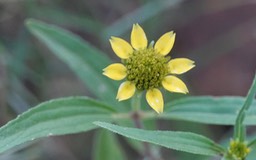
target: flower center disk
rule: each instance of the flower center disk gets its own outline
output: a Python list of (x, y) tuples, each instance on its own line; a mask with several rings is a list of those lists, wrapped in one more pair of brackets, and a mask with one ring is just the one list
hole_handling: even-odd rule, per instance
[(123, 61), (127, 69), (127, 80), (130, 81), (135, 84), (136, 88), (139, 90), (144, 90), (161, 87), (161, 83), (164, 77), (168, 74), (168, 70), (167, 63), (169, 59), (168, 57), (164, 57), (164, 56), (158, 53), (151, 47), (146, 49), (138, 50), (134, 51), (130, 57), (131, 58), (129, 58)]

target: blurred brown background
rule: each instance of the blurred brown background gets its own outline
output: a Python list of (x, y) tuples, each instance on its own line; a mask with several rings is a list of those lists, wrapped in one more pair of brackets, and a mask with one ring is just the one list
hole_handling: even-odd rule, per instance
[[(74, 1), (56, 0), (0, 0), (0, 125), (4, 124), (29, 108), (43, 101), (59, 97), (79, 95), (85, 95), (92, 96), (83, 84), (67, 66), (53, 55), (47, 48), (30, 34), (24, 25), (24, 19), (33, 18), (56, 25), (71, 31), (112, 57), (114, 61), (118, 61), (107, 42), (111, 35), (123, 37), (128, 40), (133, 22), (138, 23), (144, 28), (149, 40), (156, 40), (165, 32), (173, 30), (177, 33), (177, 38), (171, 54), (172, 57), (187, 57), (196, 61), (196, 68), (183, 76), (191, 95), (213, 95), (217, 96), (230, 95), (245, 96), (253, 79), (256, 67), (256, 0), (250, 0), (163, 0), (159, 1), (149, 0), (78, 0)], [(84, 134), (79, 134), (49, 138), (16, 149), (8, 154), (0, 155), (0, 160), (41, 160), (62, 159), (73, 160), (92, 159), (92, 132)], [(203, 130), (206, 134), (212, 130), (204, 126)], [(218, 131), (215, 136), (222, 132), (223, 128), (217, 127)], [(130, 152), (136, 156), (135, 150)], [(183, 157), (178, 159), (187, 159)], [(178, 157), (183, 155), (175, 155)]]

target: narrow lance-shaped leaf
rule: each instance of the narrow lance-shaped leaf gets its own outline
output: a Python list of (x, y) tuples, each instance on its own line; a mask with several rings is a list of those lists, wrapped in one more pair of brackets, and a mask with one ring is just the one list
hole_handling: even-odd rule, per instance
[(246, 111), (248, 110), (252, 103), (254, 99), (256, 91), (256, 76), (255, 76), (251, 87), (249, 91), (245, 101), (241, 109), (240, 110), (238, 115), (236, 119), (236, 123), (234, 129), (234, 139), (237, 139), (241, 141), (244, 141), (245, 135), (246, 137), (245, 132), (245, 127), (243, 123), (243, 122), (245, 118)]
[(20, 115), (15, 119), (0, 128), (0, 153), (5, 151), (15, 146), (38, 138), (50, 136), (55, 135), (61, 135), (88, 131), (97, 127), (91, 123), (97, 120), (107, 121), (111, 121), (111, 113), (115, 112), (112, 108), (89, 98), (85, 97), (72, 97), (68, 98), (64, 98), (48, 101), (41, 104), (27, 111)]
[(27, 2), (28, 7), (27, 5), (28, 10), (25, 10), (31, 15), (34, 17), (42, 19), (47, 20), (47, 22), (53, 22), (56, 24), (63, 25), (61, 26), (66, 26), (69, 28), (73, 28), (79, 30), (85, 31), (96, 36), (99, 36), (97, 35), (101, 33), (98, 31), (103, 29), (103, 24), (98, 20), (94, 19), (91, 17), (84, 15), (77, 14), (71, 13), (64, 9), (63, 10), (61, 6), (54, 6), (54, 7), (50, 5), (46, 6), (43, 6), (35, 2)]
[[(138, 8), (127, 14), (121, 18), (117, 20), (112, 24), (106, 28), (103, 32), (102, 36), (103, 38), (101, 39), (105, 39), (112, 35), (120, 35), (125, 33), (126, 31), (131, 29), (130, 27), (134, 22), (138, 22), (142, 23), (147, 20), (164, 11), (165, 10), (177, 5), (183, 1), (179, 0), (173, 0), (171, 1), (149, 1), (141, 7)], [(174, 15), (169, 15), (172, 16)]]
[(129, 138), (135, 139), (140, 141), (152, 143), (158, 145), (172, 149), (197, 154), (214, 156), (215, 155), (221, 154), (226, 150), (222, 148), (222, 147), (215, 143), (211, 140), (203, 136), (197, 134), (186, 132), (164, 131), (152, 131), (140, 129), (131, 128), (123, 127), (104, 122), (95, 122), (95, 124), (101, 127)]
[[(51, 25), (35, 20), (27, 20), (26, 24), (29, 30), (41, 41), (57, 56), (70, 66), (70, 67), (83, 81), (93, 94), (108, 103), (117, 106), (123, 105), (123, 103), (118, 103), (115, 98), (118, 86), (118, 83), (110, 80), (102, 75), (102, 69), (111, 63), (110, 59), (100, 51), (83, 40), (77, 36), (67, 31), (56, 26)], [(123, 108), (122, 106), (118, 108)]]
[[(246, 98), (240, 97), (230, 97), (232, 96), (223, 97), (199, 96), (197, 97), (192, 97), (184, 98), (170, 102), (165, 105), (165, 109), (163, 113), (159, 115), (159, 118), (189, 121), (208, 124), (229, 125), (234, 125), (235, 123), (238, 112), (243, 104)], [(256, 125), (256, 103), (255, 99), (252, 103), (252, 107), (246, 112), (247, 116), (245, 118), (244, 125)]]

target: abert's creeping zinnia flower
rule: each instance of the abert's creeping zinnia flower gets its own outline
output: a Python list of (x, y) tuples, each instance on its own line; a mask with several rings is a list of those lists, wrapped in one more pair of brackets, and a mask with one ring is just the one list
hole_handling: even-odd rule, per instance
[(188, 93), (188, 90), (186, 86), (183, 81), (176, 77), (176, 75), (182, 74), (188, 71), (194, 67), (194, 61), (186, 58), (179, 58), (171, 59), (168, 57), (164, 57), (172, 50), (174, 43), (176, 34), (172, 31), (166, 33), (160, 37), (153, 47), (153, 42), (148, 46), (148, 41), (143, 29), (141, 28), (139, 24), (134, 24), (132, 29), (131, 36), (131, 45), (126, 41), (120, 38), (116, 37), (111, 37), (110, 42), (112, 48), (115, 53), (122, 61), (122, 63), (114, 63), (108, 66), (104, 70), (103, 74), (108, 77), (114, 80), (121, 80), (126, 79), (120, 86), (116, 98), (120, 101), (125, 100), (131, 98), (137, 90), (141, 91), (146, 90), (146, 99), (148, 103), (157, 113), (163, 113), (164, 102), (162, 94), (159, 88), (163, 87), (165, 89), (171, 92)]

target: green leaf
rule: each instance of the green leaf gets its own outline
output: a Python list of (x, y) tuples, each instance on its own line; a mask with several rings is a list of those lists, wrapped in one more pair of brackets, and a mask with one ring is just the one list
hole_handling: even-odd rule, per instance
[(122, 149), (119, 142), (114, 134), (105, 130), (99, 130), (99, 131), (96, 135), (95, 139), (94, 154), (94, 160), (113, 160), (115, 159), (120, 160), (124, 160), (126, 159)]
[[(197, 97), (193, 97), (183, 98), (169, 103), (165, 105), (165, 109), (163, 114), (159, 115), (159, 118), (170, 119), (190, 121), (195, 122), (208, 124), (229, 125), (234, 125), (238, 112), (243, 104), (246, 98), (238, 97), (220, 97), (202, 96)], [(252, 106), (247, 112), (247, 115), (245, 119), (244, 124), (249, 125), (256, 125), (256, 101), (253, 101)]]
[(57, 56), (70, 66), (70, 68), (80, 77), (90, 90), (93, 93), (98, 97), (108, 103), (115, 106), (117, 105), (121, 105), (124, 103), (118, 103), (115, 98), (118, 86), (118, 83), (115, 82), (102, 75), (102, 69), (109, 65), (111, 63), (110, 59), (97, 49), (92, 46), (77, 36), (67, 31), (55, 26), (51, 25), (35, 20), (27, 20), (26, 24), (29, 30), (41, 41)]
[(104, 30), (102, 35), (103, 39), (105, 39), (113, 35), (120, 35), (127, 31), (131, 29), (132, 24), (136, 22), (140, 22), (141, 23), (146, 21), (157, 15), (165, 10), (166, 10), (179, 4), (183, 1), (179, 0), (175, 0), (169, 1), (163, 0), (165, 1), (147, 1), (147, 3), (136, 9), (128, 14), (117, 20), (111, 25)]
[[(133, 148), (135, 150), (142, 153), (144, 152), (143, 144), (138, 141), (137, 141), (133, 139), (125, 139), (125, 140), (129, 146)], [(134, 122), (130, 120), (132, 119), (130, 118), (124, 120), (118, 119), (120, 120), (115, 121), (118, 125), (123, 126), (134, 127)], [(155, 119), (151, 120), (153, 121), (154, 120), (155, 122)]]
[(85, 14), (83, 15), (71, 13), (65, 9), (64, 9), (60, 6), (54, 6), (54, 7), (50, 5), (43, 6), (37, 3), (32, 2), (30, 1), (26, 1), (26, 5), (30, 8), (26, 11), (29, 12), (29, 15), (33, 15), (34, 19), (35, 17), (37, 18), (45, 20), (48, 22), (52, 22), (56, 24), (58, 24), (62, 26), (66, 26), (73, 29), (85, 31), (90, 34), (94, 35), (101, 35), (100, 32), (103, 28), (103, 24), (99, 21), (96, 19), (94, 19)]
[(222, 147), (215, 143), (211, 140), (203, 136), (197, 134), (186, 132), (164, 131), (154, 131), (146, 130), (131, 128), (123, 127), (104, 122), (95, 122), (95, 124), (101, 127), (129, 138), (135, 139), (140, 141), (152, 143), (158, 145), (172, 149), (191, 153), (196, 154), (207, 155), (211, 155), (211, 156), (220, 154), (224, 152), (224, 150)]
[(248, 148), (249, 147), (256, 149), (256, 139), (255, 139), (249, 142), (251, 143), (248, 144)]
[(245, 101), (242, 107), (239, 111), (239, 113), (236, 119), (236, 121), (234, 129), (234, 139), (237, 139), (241, 141), (244, 141), (245, 135), (245, 127), (243, 123), (244, 120), (246, 115), (246, 111), (248, 110), (252, 103), (255, 97), (256, 91), (256, 74), (255, 77), (253, 81), (252, 85), (249, 91)]
[(54, 135), (61, 135), (88, 131), (97, 127), (91, 123), (98, 120), (107, 121), (111, 121), (111, 113), (115, 112), (112, 108), (89, 98), (85, 97), (72, 97), (68, 98), (64, 98), (48, 101), (41, 104), (27, 111), (20, 115), (15, 119), (11, 121), (1, 128), (0, 129), (0, 153), (5, 151), (15, 146), (38, 138), (51, 136)]

